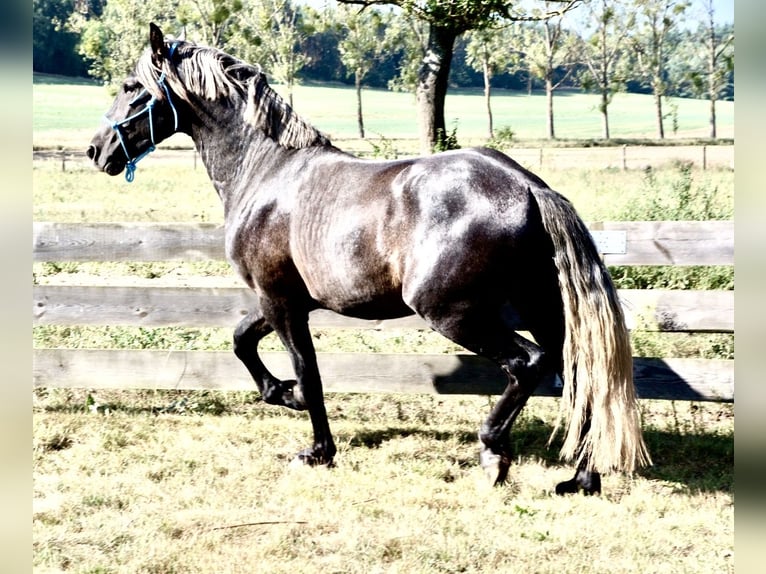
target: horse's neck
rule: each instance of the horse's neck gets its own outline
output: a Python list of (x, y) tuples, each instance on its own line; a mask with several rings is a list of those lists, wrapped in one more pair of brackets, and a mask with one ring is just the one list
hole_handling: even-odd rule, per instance
[(215, 116), (217, 121), (195, 126), (192, 131), (192, 137), (210, 178), (223, 204), (225, 215), (242, 207), (243, 196), (257, 192), (265, 179), (273, 179), (276, 170), (284, 166), (290, 158), (300, 154), (294, 150), (285, 149), (263, 134), (259, 129), (244, 121), (238, 110), (226, 110)]

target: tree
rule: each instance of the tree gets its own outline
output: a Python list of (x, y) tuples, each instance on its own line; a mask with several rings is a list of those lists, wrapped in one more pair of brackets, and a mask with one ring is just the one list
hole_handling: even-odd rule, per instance
[(77, 24), (92, 16), (99, 16), (103, 8), (103, 0), (33, 0), (33, 71), (74, 76), (86, 76), (89, 64), (76, 52), (79, 41), (79, 29)]
[[(176, 36), (185, 32), (202, 43), (221, 48), (227, 48), (226, 41), (229, 29), (243, 5), (242, 0), (156, 0), (149, 2), (142, 0), (108, 0), (100, 17), (70, 19), (70, 23), (80, 34), (78, 51), (92, 62), (89, 73), (107, 83), (117, 82), (130, 72), (146, 46), (148, 24), (153, 21)], [(76, 0), (77, 2), (95, 4), (102, 0)]]
[(199, 41), (210, 46), (220, 48), (226, 47), (226, 32), (236, 17), (237, 13), (243, 9), (243, 0), (181, 0), (176, 13), (177, 19), (184, 27), (191, 26), (200, 33)]
[(521, 37), (524, 43), (525, 58), (530, 76), (541, 79), (545, 86), (547, 105), (547, 134), (550, 139), (555, 139), (554, 109), (553, 102), (554, 92), (568, 80), (574, 71), (581, 53), (581, 43), (579, 37), (574, 33), (563, 28), (562, 23), (565, 15), (561, 14), (546, 19), (537, 25), (524, 27), (524, 31)]
[(353, 75), (356, 92), (357, 104), (357, 120), (360, 139), (365, 137), (362, 104), (362, 82), (380, 56), (386, 46), (384, 42), (385, 24), (384, 16), (377, 10), (360, 10), (344, 7), (339, 11), (340, 23), (345, 33), (338, 45), (342, 63), (346, 68), (349, 75)]
[[(525, 20), (543, 17), (526, 11), (520, 1), (498, 0), (339, 0), (339, 2), (367, 6), (384, 3), (400, 6), (408, 16), (428, 22), (428, 36), (425, 53), (419, 68), (416, 95), (419, 125), (419, 136), (422, 153), (430, 153), (438, 143), (442, 147), (447, 138), (444, 112), (450, 67), (456, 38), (469, 30), (478, 30), (494, 26), (504, 19), (515, 20)], [(566, 11), (580, 4), (583, 0), (551, 0), (557, 7), (557, 11)]]
[(690, 4), (685, 0), (633, 0), (633, 5), (636, 12), (636, 18), (634, 31), (630, 37), (630, 42), (637, 66), (639, 72), (651, 89), (654, 97), (655, 103), (658, 138), (663, 139), (665, 135), (662, 101), (667, 91), (667, 81), (666, 66), (668, 58), (668, 46), (671, 30)]
[(600, 94), (599, 110), (603, 119), (603, 139), (610, 139), (608, 108), (615, 92), (620, 90), (624, 84), (624, 80), (620, 73), (619, 66), (624, 47), (624, 41), (628, 31), (633, 24), (626, 14), (622, 3), (618, 0), (592, 0), (587, 6), (586, 23), (591, 29), (590, 35), (584, 46), (583, 54), (586, 66), (585, 72), (581, 78), (581, 85), (586, 89), (593, 89)]
[(265, 64), (273, 80), (286, 86), (288, 103), (293, 106), (293, 92), (298, 73), (307, 61), (306, 56), (298, 49), (305, 35), (300, 10), (289, 0), (252, 0), (245, 5), (233, 27), (237, 33), (230, 38), (228, 45), (244, 60)]
[(513, 48), (507, 38), (517, 38), (519, 27), (513, 26), (508, 28), (491, 28), (471, 31), (468, 35), (468, 42), (466, 48), (466, 59), (468, 64), (483, 75), (484, 83), (485, 106), (487, 110), (488, 124), (488, 139), (494, 138), (493, 119), (491, 104), (491, 84), (493, 76), (508, 69), (519, 62), (521, 54)]
[(178, 0), (165, 0), (161, 2), (146, 2), (142, 0), (108, 0), (100, 18), (89, 19), (81, 24), (81, 34), (78, 51), (92, 62), (89, 73), (109, 84), (121, 81), (132, 69), (147, 45), (147, 31), (150, 21), (171, 29), (180, 27), (174, 16), (178, 7)]
[(401, 12), (393, 15), (385, 31), (385, 43), (391, 50), (399, 53), (398, 75), (388, 82), (388, 88), (394, 91), (410, 92), (415, 93), (417, 89), (419, 68), (426, 54), (428, 38), (428, 25), (424, 21), (408, 17)]
[(725, 27), (721, 28), (716, 25), (714, 4), (713, 0), (701, 0), (703, 9), (705, 13), (705, 21), (700, 28), (700, 33), (705, 55), (704, 61), (699, 70), (692, 73), (690, 78), (694, 87), (695, 92), (708, 98), (710, 103), (709, 121), (710, 127), (710, 138), (717, 139), (716, 102), (724, 91), (730, 87), (734, 68), (734, 32), (733, 27)]

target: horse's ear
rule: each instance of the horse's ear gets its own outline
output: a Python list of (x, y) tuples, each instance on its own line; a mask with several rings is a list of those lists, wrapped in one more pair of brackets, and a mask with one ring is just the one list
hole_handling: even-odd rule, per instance
[(168, 50), (164, 41), (164, 35), (160, 28), (153, 23), (150, 23), (150, 43), (152, 55), (152, 61), (157, 68), (161, 68), (163, 62), (168, 56)]

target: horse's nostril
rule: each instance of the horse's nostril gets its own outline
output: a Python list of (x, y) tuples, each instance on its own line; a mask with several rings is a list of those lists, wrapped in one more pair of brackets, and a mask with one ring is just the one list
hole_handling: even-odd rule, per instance
[(86, 151), (86, 154), (88, 158), (92, 160), (95, 158), (96, 154), (96, 148), (94, 145), (90, 145)]

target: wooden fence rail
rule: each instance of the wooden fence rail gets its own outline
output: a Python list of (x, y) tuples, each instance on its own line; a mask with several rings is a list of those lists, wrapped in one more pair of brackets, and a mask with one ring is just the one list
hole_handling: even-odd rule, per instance
[[(34, 285), (33, 316), (34, 325), (84, 325), (185, 326), (189, 327), (232, 326), (248, 311), (253, 295), (245, 288), (213, 287)], [(35, 349), (33, 382), (37, 386), (108, 388), (254, 389), (248, 374), (231, 352), (55, 349)], [(215, 260), (223, 258), (223, 229), (211, 224), (81, 224), (35, 223), (33, 243), (34, 261), (118, 261)], [(473, 355), (449, 355), (354, 353), (320, 353), (319, 362), (327, 391), (366, 392), (408, 392), (496, 394), (501, 392), (506, 378), (494, 364)], [(623, 245), (604, 255), (609, 265), (733, 265), (733, 222), (603, 222), (588, 225), (594, 235), (601, 232), (624, 234)], [(663, 332), (733, 332), (733, 291), (619, 290), (630, 327)], [(636, 385), (641, 398), (733, 401), (733, 360), (634, 359)], [(384, 321), (349, 319), (324, 310), (311, 314), (312, 328), (419, 329), (427, 326), (416, 316)], [(266, 362), (278, 376), (292, 377), (286, 353), (264, 353)], [(555, 395), (561, 393), (552, 381), (539, 387), (536, 395)]]
[[(657, 167), (674, 162), (688, 162), (703, 169), (716, 168), (734, 169), (734, 145), (720, 143), (712, 145), (620, 145), (581, 147), (514, 147), (503, 150), (521, 165), (533, 170), (583, 168), (602, 169), (643, 169), (648, 166)], [(90, 167), (90, 162), (83, 149), (33, 150), (34, 161), (57, 162), (62, 170)], [(191, 166), (195, 169), (204, 169), (194, 148), (172, 148), (160, 146), (153, 156), (153, 161), (171, 161), (179, 165)], [(373, 141), (356, 138), (334, 138), (334, 143), (345, 150), (358, 155), (371, 155)], [(388, 142), (396, 149), (401, 157), (414, 154), (419, 148), (419, 140), (410, 138), (387, 138)], [(461, 138), (461, 144), (466, 147), (486, 144), (486, 138)]]
[[(224, 231), (221, 225), (202, 223), (118, 223), (92, 224), (39, 222), (34, 225), (34, 261), (153, 261), (186, 260), (191, 261), (224, 259)], [(734, 227), (731, 221), (659, 222), (591, 222), (588, 226), (592, 232), (620, 232), (626, 235), (625, 253), (605, 253), (605, 262), (610, 265), (733, 265), (734, 239)]]

